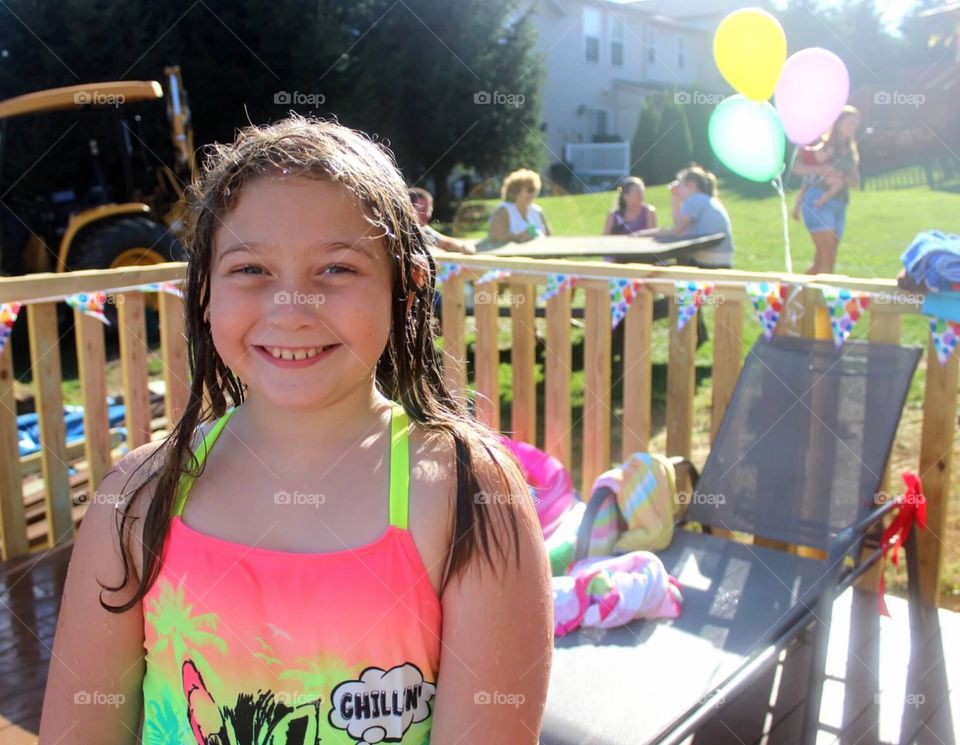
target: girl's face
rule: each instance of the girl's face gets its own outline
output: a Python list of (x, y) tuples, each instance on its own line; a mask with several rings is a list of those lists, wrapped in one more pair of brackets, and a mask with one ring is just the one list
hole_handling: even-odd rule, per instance
[(859, 125), (859, 116), (856, 114), (844, 114), (838, 125), (838, 130), (842, 137), (848, 140), (854, 139)]
[[(249, 394), (263, 399), (277, 409), (302, 410), (324, 407), (362, 386), (371, 386), (379, 359), (391, 333), (392, 267), (381, 239), (372, 237), (376, 231), (364, 218), (360, 205), (342, 185), (298, 176), (284, 178), (264, 177), (244, 186), (237, 202), (215, 233), (211, 266), (209, 315), (214, 344), (225, 364), (249, 387)], [(314, 356), (298, 362), (274, 359), (282, 349), (297, 357)]]
[(624, 199), (627, 206), (631, 208), (640, 208), (644, 203), (644, 191), (638, 187), (632, 186), (627, 188), (624, 194)]

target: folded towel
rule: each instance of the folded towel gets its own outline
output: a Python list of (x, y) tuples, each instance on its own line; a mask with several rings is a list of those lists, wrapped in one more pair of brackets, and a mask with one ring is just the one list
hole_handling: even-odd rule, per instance
[(637, 452), (631, 455), (623, 464), (604, 473), (594, 482), (593, 491), (606, 486), (616, 494), (619, 510), (627, 523), (627, 529), (614, 543), (612, 553), (616, 554), (634, 551), (658, 551), (668, 546), (672, 538), (676, 500), (676, 480), (674, 467), (667, 458), (657, 454)]
[(678, 582), (668, 574), (660, 559), (651, 553), (639, 551), (616, 557), (592, 557), (578, 562), (571, 570), (571, 576), (553, 577), (553, 590), (555, 625), (555, 636), (560, 637), (581, 626), (597, 628), (612, 628), (640, 618), (676, 618), (681, 614), (682, 598)]
[(919, 233), (901, 256), (901, 260), (908, 274), (918, 283), (933, 291), (947, 291), (960, 289), (960, 236), (934, 230)]

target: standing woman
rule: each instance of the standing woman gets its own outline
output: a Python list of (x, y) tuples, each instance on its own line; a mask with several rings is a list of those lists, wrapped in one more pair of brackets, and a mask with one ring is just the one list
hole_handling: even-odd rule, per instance
[(609, 211), (603, 230), (603, 235), (631, 235), (639, 231), (652, 229), (657, 227), (657, 219), (655, 207), (645, 202), (645, 185), (641, 178), (629, 177), (623, 180), (618, 190), (617, 206)]
[(818, 204), (826, 189), (826, 184), (818, 179), (807, 188), (802, 200), (801, 209), (805, 225), (813, 240), (815, 248), (814, 260), (807, 274), (834, 273), (838, 245), (843, 236), (849, 199), (849, 189), (860, 185), (859, 154), (856, 141), (856, 134), (860, 121), (860, 114), (854, 106), (845, 106), (833, 127), (825, 143), (833, 150), (833, 158), (830, 163), (816, 164), (803, 163), (798, 158), (793, 167), (793, 173), (801, 177), (822, 177), (831, 171), (842, 173), (847, 186), (822, 204)]
[(539, 174), (534, 171), (526, 169), (519, 169), (509, 174), (504, 181), (501, 190), (502, 202), (496, 207), (491, 216), (489, 226), (489, 241), (494, 243), (523, 242), (538, 237), (551, 235), (551, 231), (545, 215), (539, 206), (533, 203), (535, 198), (540, 192), (542, 184)]

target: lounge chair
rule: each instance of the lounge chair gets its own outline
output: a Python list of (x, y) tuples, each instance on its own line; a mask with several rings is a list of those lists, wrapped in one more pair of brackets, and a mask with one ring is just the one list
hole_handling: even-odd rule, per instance
[[(838, 350), (830, 341), (776, 337), (758, 341), (748, 356), (702, 474), (684, 500), (689, 504), (670, 546), (658, 555), (682, 586), (685, 607), (679, 620), (639, 621), (611, 630), (582, 629), (557, 640), (541, 742), (545, 745), (623, 745), (650, 742), (680, 742), (700, 727), (721, 705), (767, 669), (803, 630), (814, 625), (815, 641), (807, 701), (820, 702), (832, 602), (880, 557), (876, 532), (895, 502), (876, 498), (920, 349), (850, 341)], [(577, 557), (585, 556), (594, 515), (610, 494), (605, 488), (591, 495), (577, 547)], [(812, 742), (817, 730), (819, 706), (809, 706), (803, 741)], [(822, 559), (773, 547), (772, 542), (820, 550)], [(916, 571), (909, 575), (912, 614), (920, 608)], [(716, 534), (719, 529), (757, 536), (753, 544)], [(908, 569), (917, 565), (913, 536), (907, 543)]]

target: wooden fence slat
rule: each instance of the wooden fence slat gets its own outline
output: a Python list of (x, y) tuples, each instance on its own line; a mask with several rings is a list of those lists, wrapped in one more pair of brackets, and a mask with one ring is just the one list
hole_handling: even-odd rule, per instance
[(443, 284), (442, 301), (443, 367), (445, 382), (452, 394), (463, 394), (466, 390), (466, 355), (464, 334), (465, 330), (465, 314), (464, 279), (461, 275), (447, 279)]
[(84, 447), (90, 487), (89, 494), (93, 495), (97, 487), (112, 466), (107, 398), (105, 357), (104, 324), (99, 320), (74, 308), (74, 321), (79, 379), (83, 399)]
[(627, 316), (620, 322), (624, 323), (623, 381), (622, 454), (623, 461), (635, 452), (648, 450), (652, 423), (652, 383), (653, 293), (643, 287), (631, 303)]
[[(902, 323), (900, 314), (877, 310), (875, 307), (870, 310), (868, 315), (869, 325), (868, 335), (870, 343), (893, 344), (900, 344)], [(878, 562), (863, 574), (857, 583), (857, 588), (873, 591), (877, 591), (879, 579), (880, 566)], [(884, 467), (879, 488), (880, 492), (888, 493), (890, 489), (890, 472), (888, 460)], [(862, 554), (865, 558), (870, 552), (869, 548), (864, 548)]]
[(924, 602), (932, 606), (939, 605), (939, 582), (943, 561), (943, 544), (946, 538), (947, 510), (954, 456), (954, 442), (957, 412), (958, 354), (954, 353), (942, 367), (937, 358), (932, 338), (929, 337), (926, 365), (926, 381), (923, 404), (923, 419), (919, 459), (919, 469), (924, 494), (927, 500), (927, 529), (917, 531), (919, 552), (921, 594)]
[(545, 395), (545, 432), (544, 451), (559, 460), (568, 470), (572, 470), (572, 419), (571, 396), (572, 353), (570, 328), (572, 289), (567, 288), (548, 300), (546, 304)]
[(667, 378), (667, 455), (690, 458), (692, 450), (693, 405), (695, 390), (695, 362), (697, 315), (692, 316), (681, 331), (677, 329), (678, 306), (675, 296), (670, 296), (669, 360)]
[(512, 331), (511, 348), (512, 385), (513, 400), (511, 410), (511, 438), (537, 446), (537, 405), (535, 367), (536, 341), (535, 312), (535, 292), (530, 286), (523, 284), (510, 284), (511, 304), (511, 327)]
[(500, 430), (500, 406), (499, 369), (500, 365), (498, 304), (494, 302), (476, 303), (477, 295), (481, 293), (496, 295), (497, 283), (485, 282), (474, 286), (474, 315), (476, 327), (476, 335), (474, 343), (474, 358), (476, 405), (476, 414), (479, 420), (496, 430)]
[(580, 493), (588, 497), (595, 479), (610, 467), (611, 395), (611, 369), (612, 365), (610, 307), (609, 290), (592, 288), (586, 289), (585, 308), (584, 398), (583, 419), (583, 461)]
[(73, 524), (65, 443), (65, 426), (63, 414), (61, 363), (56, 303), (51, 302), (26, 305), (32, 373), (42, 450), (42, 471), (45, 488), (45, 507), (48, 524), (48, 546), (52, 547), (73, 539)]
[(715, 313), (712, 380), (711, 443), (715, 439), (730, 400), (742, 366), (742, 342), (744, 307), (741, 301), (725, 299), (719, 294)]
[(144, 300), (142, 291), (115, 294), (117, 306), (120, 348), (125, 410), (126, 418), (125, 422), (128, 432), (128, 448), (132, 450), (151, 441), (148, 379), (146, 327), (145, 323)]
[(160, 352), (162, 361), (165, 387), (165, 413), (168, 423), (168, 431), (173, 429), (181, 417), (189, 400), (190, 383), (186, 341), (183, 300), (168, 292), (158, 292), (160, 331)]
[(20, 466), (12, 352), (12, 345), (9, 341), (0, 353), (0, 461), (5, 465), (0, 471), (0, 541), (2, 545), (2, 559), (6, 560), (29, 552), (22, 494), (22, 475)]

